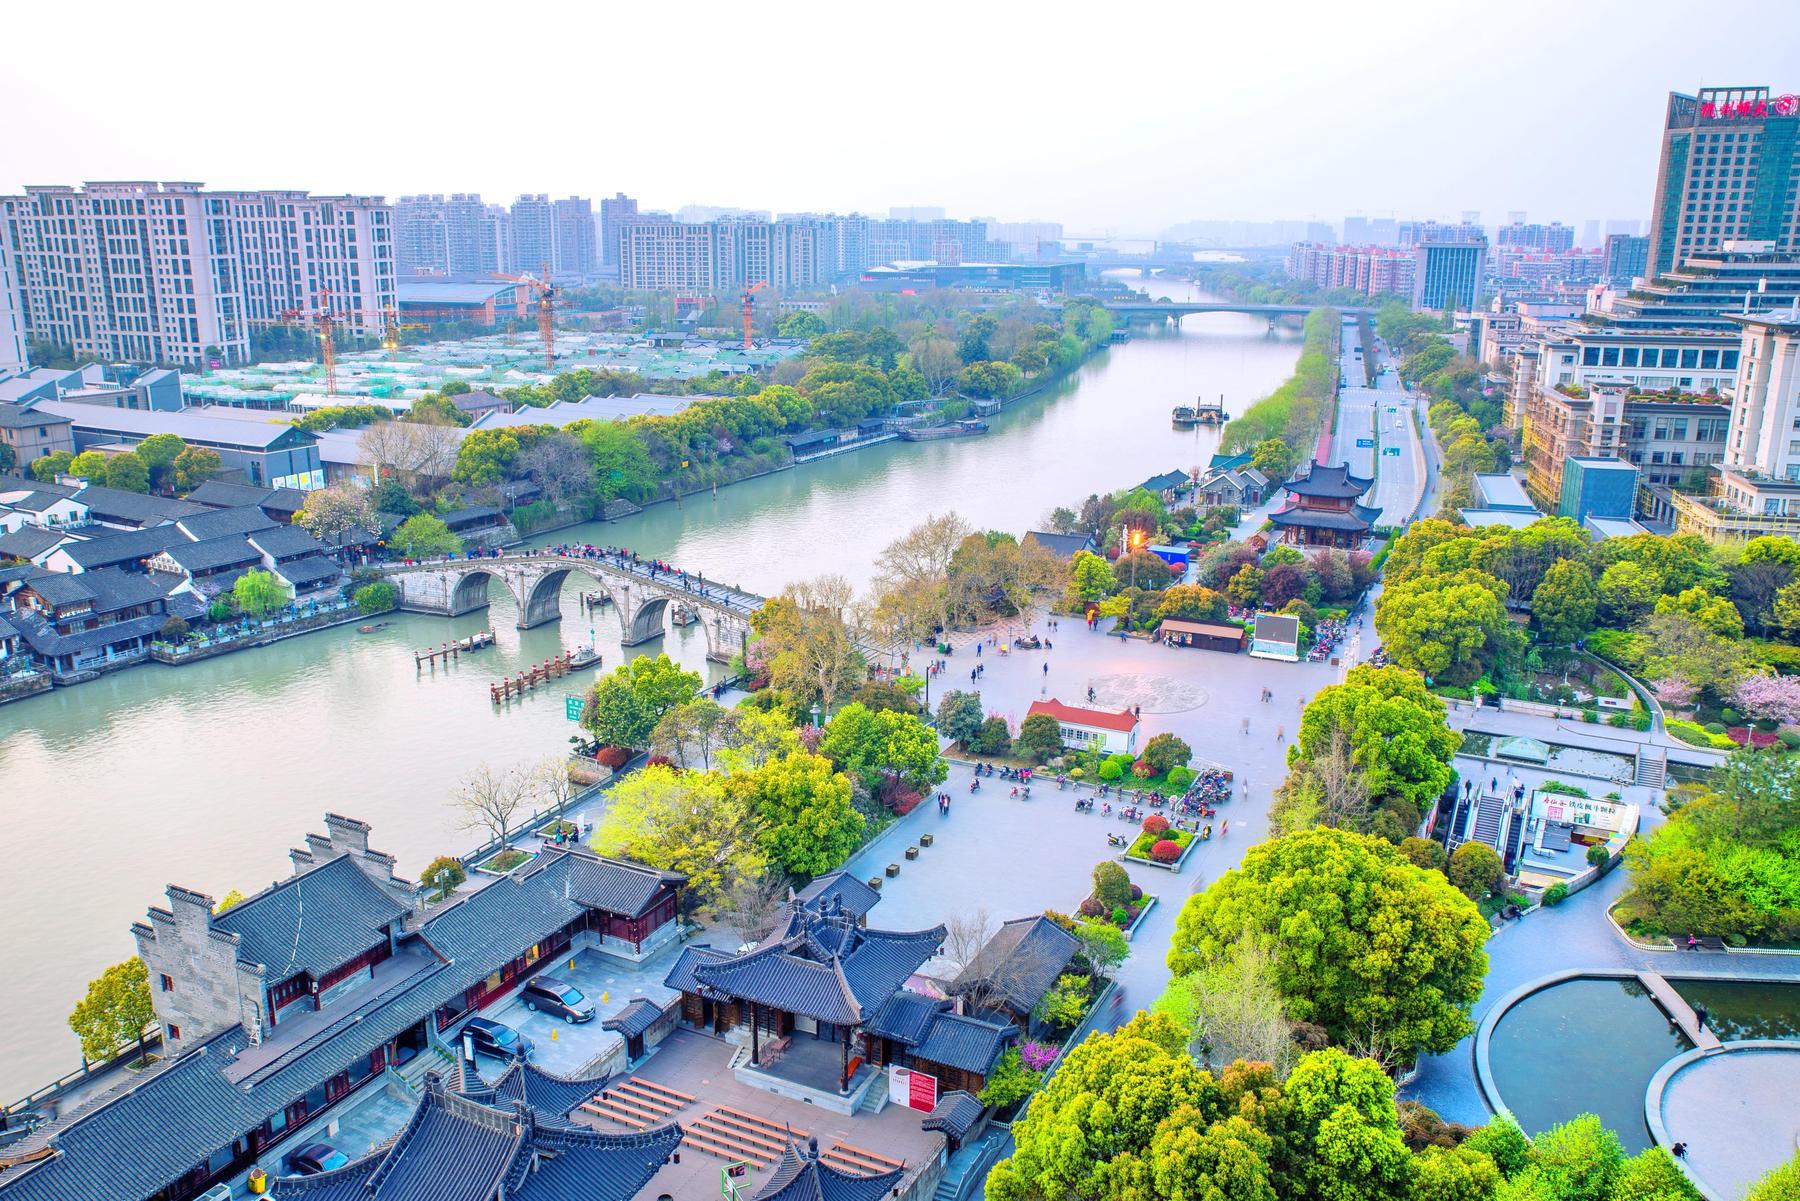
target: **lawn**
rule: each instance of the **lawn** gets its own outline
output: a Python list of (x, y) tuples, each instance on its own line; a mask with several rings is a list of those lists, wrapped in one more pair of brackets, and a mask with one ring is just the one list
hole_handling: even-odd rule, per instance
[[(1193, 832), (1172, 828), (1159, 833), (1141, 832), (1128, 849), (1126, 856), (1151, 860), (1151, 849), (1158, 841), (1174, 841), (1184, 852), (1196, 836)], [(1178, 861), (1181, 856), (1177, 855), (1171, 862)]]

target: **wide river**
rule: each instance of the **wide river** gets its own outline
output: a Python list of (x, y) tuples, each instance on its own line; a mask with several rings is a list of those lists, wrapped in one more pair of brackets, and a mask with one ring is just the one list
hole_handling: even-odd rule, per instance
[[(287, 872), (286, 852), (330, 810), (372, 822), (374, 845), (398, 856), (400, 873), (415, 875), (433, 855), (475, 847), (484, 837), (461, 829), (446, 798), (459, 777), (478, 764), (530, 764), (567, 749), (562, 697), (580, 686), (551, 688), (497, 711), (486, 694), (490, 680), (589, 638), (576, 598), (580, 576), (566, 586), (563, 623), (520, 632), (503, 587), (489, 612), (452, 620), (397, 614), (370, 635), (347, 626), (181, 668), (142, 666), (0, 708), (0, 805), (8, 838), (0, 884), (0, 1100), (9, 1100), (77, 1066), (79, 1050), (64, 1020), (92, 976), (134, 951), (128, 930), (172, 881), (220, 897), (233, 887), (250, 894)], [(1280, 384), (1298, 357), (1298, 331), (1246, 316), (1214, 313), (1140, 335), (1095, 357), (1073, 375), (994, 420), (985, 438), (871, 447), (607, 524), (556, 532), (547, 539), (619, 544), (766, 594), (794, 579), (836, 571), (865, 586), (879, 550), (927, 515), (953, 509), (978, 526), (1022, 534), (1054, 507), (1208, 461), (1217, 431), (1172, 432), (1168, 410), (1202, 395), (1235, 411)], [(499, 646), (447, 668), (415, 670), (412, 650), (492, 624)], [(704, 667), (704, 640), (697, 628), (673, 632), (661, 647), (692, 667)], [(619, 660), (618, 629), (602, 609), (595, 631), (608, 668)], [(1191, 286), (1155, 280), (1152, 295), (1194, 299)]]

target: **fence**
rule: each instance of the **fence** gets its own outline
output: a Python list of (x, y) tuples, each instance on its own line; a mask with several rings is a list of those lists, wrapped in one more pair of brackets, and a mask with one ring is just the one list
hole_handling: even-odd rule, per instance
[(355, 604), (347, 598), (310, 606), (305, 612), (292, 612), (260, 621), (249, 628), (222, 637), (198, 636), (177, 645), (164, 641), (152, 642), (149, 656), (159, 662), (173, 664), (197, 660), (245, 647), (262, 645), (291, 636), (344, 623), (362, 615)]

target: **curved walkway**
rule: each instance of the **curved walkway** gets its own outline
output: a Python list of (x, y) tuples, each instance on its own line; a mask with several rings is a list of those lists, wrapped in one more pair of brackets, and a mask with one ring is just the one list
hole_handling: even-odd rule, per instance
[[(1628, 873), (1620, 868), (1556, 908), (1540, 909), (1499, 929), (1487, 943), (1490, 962), (1483, 993), (1472, 1014), (1477, 1026), (1492, 1005), (1526, 984), (1557, 972), (1602, 969), (1656, 971), (1680, 977), (1729, 975), (1800, 981), (1800, 957), (1698, 952), (1662, 952), (1639, 950), (1620, 937), (1605, 915), (1628, 883)], [(1402, 1096), (1428, 1105), (1447, 1120), (1480, 1125), (1491, 1115), (1475, 1077), (1472, 1035), (1447, 1053), (1421, 1058), (1414, 1078), (1400, 1090)]]

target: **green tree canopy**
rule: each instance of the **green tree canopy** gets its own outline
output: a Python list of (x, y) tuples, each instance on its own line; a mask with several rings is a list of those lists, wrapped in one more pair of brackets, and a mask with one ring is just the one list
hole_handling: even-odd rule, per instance
[(1506, 585), (1486, 572), (1470, 569), (1450, 573), (1420, 575), (1385, 587), (1375, 606), (1375, 625), (1393, 662), (1447, 683), (1469, 684), (1504, 656), (1521, 651), (1523, 638), (1508, 618), (1505, 607)]
[(770, 761), (757, 769), (730, 777), (731, 786), (758, 819), (760, 848), (770, 867), (796, 878), (809, 878), (837, 868), (860, 844), (866, 820), (852, 805), (852, 786), (847, 777), (833, 771), (830, 759), (798, 751)]
[(115, 456), (107, 461), (104, 476), (106, 486), (124, 491), (143, 493), (150, 489), (150, 471), (143, 460), (134, 452)]
[(262, 569), (251, 569), (237, 579), (232, 589), (232, 597), (239, 611), (254, 619), (259, 619), (270, 612), (284, 607), (290, 600), (289, 594), (270, 572)]
[(664, 653), (653, 656), (641, 655), (625, 662), (599, 680), (589, 694), (582, 721), (601, 743), (637, 749), (648, 748), (654, 729), (667, 712), (692, 700), (700, 689), (700, 675), (684, 671)]
[(1560, 560), (1548, 568), (1531, 596), (1531, 609), (1545, 641), (1555, 645), (1567, 645), (1584, 636), (1593, 629), (1598, 605), (1598, 589), (1591, 570), (1582, 563), (1571, 560)]
[(937, 711), (938, 729), (947, 738), (967, 748), (978, 734), (984, 717), (980, 693), (952, 689), (940, 698)]
[(1041, 764), (1062, 751), (1063, 747), (1059, 723), (1049, 714), (1040, 713), (1028, 716), (1021, 722), (1017, 736), (1013, 741), (1013, 750)]
[(210, 448), (191, 446), (179, 453), (173, 465), (176, 490), (184, 495), (217, 476), (223, 471), (222, 460), (216, 451)]
[(422, 512), (406, 519), (395, 531), (392, 540), (393, 545), (406, 557), (416, 559), (459, 553), (462, 548), (462, 540), (450, 531), (442, 519), (432, 514)]
[(149, 988), (147, 970), (141, 959), (134, 957), (110, 967), (88, 985), (87, 993), (68, 1018), (69, 1024), (81, 1043), (83, 1056), (90, 1061), (104, 1062), (120, 1047), (135, 1041), (142, 1052), (144, 1028), (156, 1017)]
[(608, 793), (609, 802), (591, 843), (602, 854), (620, 856), (655, 868), (683, 872), (688, 878), (683, 899), (700, 908), (715, 902), (734, 874), (758, 875), (765, 867), (758, 844), (756, 820), (740, 791), (727, 787), (725, 779), (715, 773), (677, 770), (658, 763), (619, 780)]
[(1470, 1032), (1469, 1010), (1480, 992), (1487, 965), (1484, 947), (1489, 925), (1442, 874), (1417, 868), (1388, 843), (1347, 831), (1319, 828), (1289, 834), (1250, 848), (1241, 867), (1225, 874), (1183, 906), (1169, 955), (1171, 971), (1190, 974), (1223, 957), (1237, 941), (1248, 938), (1269, 950), (1290, 1017), (1322, 1026), (1337, 1043), (1364, 1048), (1386, 1063), (1410, 1063), (1418, 1051), (1444, 1052)]
[(827, 724), (819, 749), (841, 771), (862, 776), (873, 792), (880, 775), (892, 775), (918, 791), (942, 781), (947, 774), (935, 731), (914, 714), (890, 710), (872, 711), (862, 704), (854, 702), (843, 707)]

